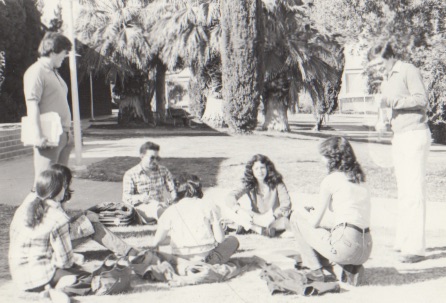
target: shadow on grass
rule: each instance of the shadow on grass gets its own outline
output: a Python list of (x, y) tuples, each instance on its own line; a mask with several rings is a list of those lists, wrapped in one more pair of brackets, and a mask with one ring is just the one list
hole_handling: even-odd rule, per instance
[(440, 251), (446, 251), (446, 246), (442, 247), (435, 247), (427, 248), (426, 250), (427, 252)]
[(383, 286), (398, 285), (402, 285), (409, 284), (442, 278), (446, 275), (446, 267), (442, 267), (423, 269), (418, 269), (407, 272), (402, 273), (398, 272), (396, 268), (392, 267), (379, 267), (375, 268), (366, 268), (366, 280), (368, 285)]
[[(194, 174), (200, 177), (204, 187), (211, 187), (217, 185), (217, 178), (221, 163), (227, 158), (217, 157), (213, 157), (211, 158), (162, 158), (160, 164), (168, 168), (174, 177), (178, 175), (182, 172), (186, 172)], [(140, 162), (140, 158), (136, 157), (112, 157), (89, 165), (85, 171), (76, 172), (76, 177), (86, 179), (90, 179), (96, 181), (104, 181), (121, 182), (126, 171), (136, 165)]]

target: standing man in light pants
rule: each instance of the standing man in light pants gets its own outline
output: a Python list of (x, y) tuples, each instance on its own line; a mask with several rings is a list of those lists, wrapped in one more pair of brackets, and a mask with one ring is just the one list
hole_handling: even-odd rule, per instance
[(387, 42), (376, 45), (369, 50), (368, 59), (371, 63), (384, 65), (387, 73), (381, 85), (382, 97), (377, 99), (378, 107), (392, 108), (392, 118), (391, 123), (394, 134), (392, 142), (392, 152), (398, 189), (398, 213), (396, 235), (394, 250), (400, 252), (399, 261), (403, 263), (414, 263), (424, 260), (425, 256), (426, 189), (426, 168), (428, 155), (431, 143), (431, 134), (427, 123), (428, 119), (426, 113), (428, 102), (428, 98), (420, 71), (413, 65), (396, 59), (391, 45)]
[[(65, 82), (57, 71), (73, 46), (68, 38), (59, 33), (51, 32), (47, 32), (44, 36), (39, 46), (38, 50), (40, 57), (37, 62), (30, 66), (25, 73), (24, 78), (24, 91), (27, 110), (27, 114), (35, 131), (34, 156), (34, 168), (35, 172), (34, 187), (37, 177), (41, 172), (47, 169), (53, 164), (60, 164), (67, 166), (70, 153), (74, 146), (72, 133), (70, 133), (71, 125), (71, 114), (67, 98), (68, 88)], [(49, 112), (55, 112), (60, 116), (62, 125), (63, 132), (60, 136), (58, 146), (52, 147), (48, 147), (48, 138), (43, 136), (40, 120), (40, 115)]]

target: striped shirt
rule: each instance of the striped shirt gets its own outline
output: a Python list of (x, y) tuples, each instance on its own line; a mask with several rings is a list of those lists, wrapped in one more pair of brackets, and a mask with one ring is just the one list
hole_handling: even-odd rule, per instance
[(69, 230), (69, 218), (57, 202), (50, 200), (46, 200), (48, 207), (41, 223), (37, 226), (33, 228), (26, 226), (27, 210), (29, 203), (23, 203), (17, 210), (13, 218), (10, 228), (9, 263), (12, 278), (20, 290), (28, 290), (45, 285), (50, 282), (54, 275), (56, 268), (70, 268), (73, 264), (73, 256), (72, 247)]
[[(166, 167), (159, 165), (157, 170), (152, 170), (148, 171), (144, 170), (140, 163), (126, 172), (123, 179), (123, 202), (133, 205), (141, 202), (144, 203), (148, 203), (153, 200), (160, 202), (168, 203), (164, 196), (164, 192), (166, 189), (171, 193), (175, 191), (173, 176)], [(147, 193), (148, 197), (142, 200), (141, 195)]]

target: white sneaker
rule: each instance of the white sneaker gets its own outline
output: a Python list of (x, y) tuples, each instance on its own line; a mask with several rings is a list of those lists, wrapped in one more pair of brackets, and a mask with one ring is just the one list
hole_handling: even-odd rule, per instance
[(55, 303), (70, 303), (71, 301), (69, 296), (65, 293), (59, 290), (55, 289), (50, 289), (49, 292), (49, 296), (52, 302)]

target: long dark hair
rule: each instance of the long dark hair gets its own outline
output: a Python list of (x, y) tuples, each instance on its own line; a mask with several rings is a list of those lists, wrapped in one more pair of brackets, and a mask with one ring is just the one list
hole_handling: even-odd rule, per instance
[(252, 168), (255, 162), (259, 162), (265, 164), (267, 171), (267, 175), (264, 181), (268, 184), (269, 188), (274, 189), (280, 183), (282, 183), (282, 176), (275, 168), (274, 164), (267, 156), (260, 154), (255, 154), (247, 163), (245, 169), (244, 176), (242, 179), (243, 184), (247, 189), (252, 190), (258, 186), (256, 178), (254, 176)]
[(52, 166), (51, 164), (51, 169), (55, 171), (60, 173), (62, 175), (64, 182), (65, 193), (61, 203), (66, 202), (70, 200), (73, 192), (74, 192), (70, 187), (72, 180), (72, 174), (71, 170), (67, 167), (63, 165), (59, 164), (53, 164)]
[(181, 173), (175, 180), (175, 185), (177, 193), (177, 197), (176, 200), (178, 201), (186, 197), (193, 198), (191, 197), (196, 197), (201, 199), (203, 197), (202, 186), (201, 182), (198, 176), (192, 174), (186, 173)]
[(37, 226), (41, 223), (44, 216), (48, 208), (48, 206), (45, 201), (47, 199), (52, 199), (60, 193), (64, 186), (64, 179), (61, 173), (53, 170), (45, 170), (37, 177), (36, 186), (36, 191), (37, 197), (29, 205), (27, 211), (27, 216), (26, 225), (33, 228)]
[(330, 173), (338, 171), (346, 174), (350, 182), (355, 183), (365, 182), (365, 175), (360, 165), (357, 161), (353, 149), (348, 140), (343, 137), (331, 137), (325, 140), (321, 143), (319, 148), (320, 154), (328, 160), (327, 166)]

